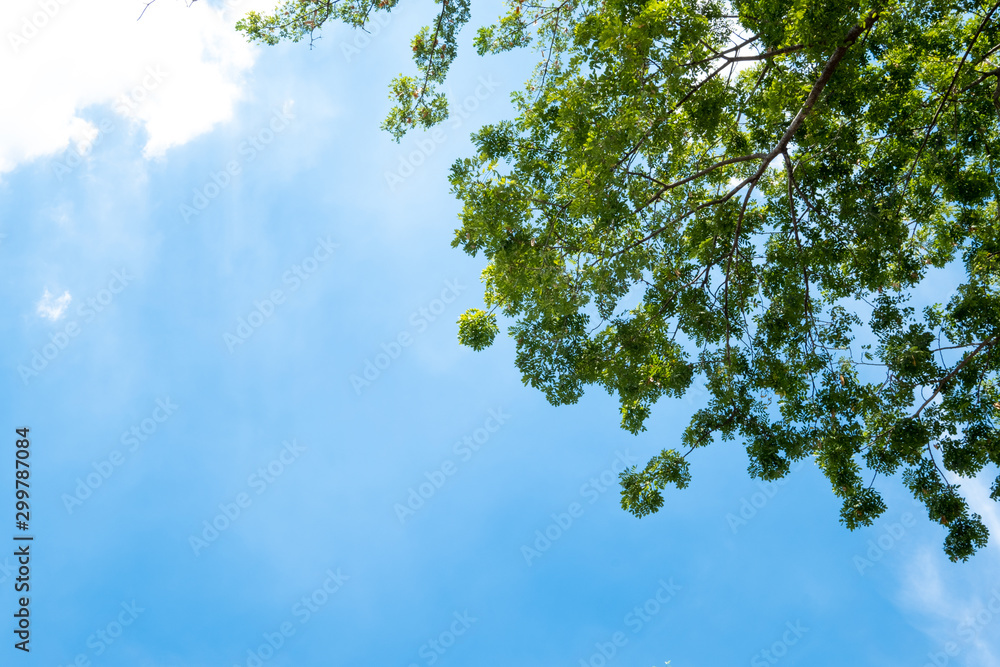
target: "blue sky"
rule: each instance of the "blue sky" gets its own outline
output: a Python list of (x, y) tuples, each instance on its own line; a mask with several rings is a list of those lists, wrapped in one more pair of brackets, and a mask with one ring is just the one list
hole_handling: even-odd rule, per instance
[[(717, 665), (1000, 665), (1000, 548), (995, 540), (967, 564), (950, 564), (940, 548), (944, 536), (894, 482), (887, 483), (889, 510), (873, 527), (850, 533), (838, 523), (839, 505), (811, 459), (780, 485), (750, 480), (739, 443), (719, 443), (695, 455), (689, 489), (669, 492), (664, 510), (640, 521), (620, 509), (616, 476), (623, 462), (642, 465), (662, 448), (676, 446), (687, 417), (705, 401), (700, 392), (658, 405), (647, 432), (635, 437), (620, 429), (616, 400), (593, 390), (576, 405), (554, 408), (519, 378), (506, 337), (482, 354), (457, 345), (455, 320), (466, 308), (482, 306), (481, 260), (449, 248), (459, 208), (445, 181), (450, 162), (469, 153), (468, 133), (510, 114), (509, 96), (529, 74), (531, 53), (479, 59), (470, 47), (474, 28), (499, 14), (499, 3), (477, 4), (447, 90), (462, 109), (436, 133), (416, 133), (397, 144), (377, 128), (389, 108), (387, 82), (410, 67), (408, 40), (433, 12), (431, 3), (404, 3), (367, 43), (338, 25), (314, 45), (245, 46), (230, 26), (249, 1), (226, 8), (161, 0), (136, 24), (140, 2), (116, 2), (99, 9), (56, 0), (5, 4), (0, 185), (3, 399), (9, 453), (6, 475), (13, 475), (14, 428), (30, 427), (32, 487), (31, 653), (12, 648), (13, 556), (0, 557), (5, 665), (245, 666), (400, 665), (711, 667)], [(982, 479), (964, 485), (996, 536), (1000, 525)], [(40, 10), (51, 13), (28, 39), (23, 30)]]

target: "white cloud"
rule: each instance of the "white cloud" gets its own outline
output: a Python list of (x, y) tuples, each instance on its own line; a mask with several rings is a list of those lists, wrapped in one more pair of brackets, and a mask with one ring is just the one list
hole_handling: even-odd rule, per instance
[[(968, 562), (956, 565), (948, 562), (938, 542), (919, 547), (904, 566), (897, 601), (901, 609), (917, 614), (917, 624), (932, 641), (938, 660), (948, 659), (950, 664), (961, 664), (973, 667), (1000, 667), (1000, 631), (1000, 581), (995, 574), (1000, 553), (1000, 521), (995, 502), (989, 499), (989, 486), (981, 479), (959, 478), (953, 481), (961, 485), (961, 493), (965, 495), (973, 512), (979, 513), (990, 532), (990, 543)], [(943, 534), (935, 531), (939, 539)]]
[(970, 507), (975, 513), (979, 514), (990, 533), (991, 538), (990, 547), (994, 554), (1000, 553), (1000, 513), (997, 502), (990, 499), (989, 496), (991, 491), (987, 483), (982, 479), (973, 479), (963, 478), (960, 482), (967, 496)]
[(60, 297), (56, 298), (46, 289), (41, 299), (37, 305), (37, 312), (40, 316), (53, 321), (60, 319), (68, 307), (72, 299), (71, 295), (68, 291), (64, 292)]
[(200, 1), (187, 8), (183, 0), (157, 0), (137, 22), (145, 2), (134, 0), (93, 3), (82, 0), (5, 0), (0, 11), (0, 89), (6, 91), (0, 100), (0, 175), (29, 160), (63, 151), (72, 143), (83, 154), (96, 137), (99, 130), (80, 115), (91, 105), (105, 105), (115, 110), (120, 125), (139, 124), (146, 129), (145, 157), (157, 157), (231, 118), (235, 104), (244, 95), (244, 77), (252, 67), (257, 49), (233, 28), (237, 19), (250, 9), (273, 9), (277, 0), (231, 0), (226, 7), (214, 7)]

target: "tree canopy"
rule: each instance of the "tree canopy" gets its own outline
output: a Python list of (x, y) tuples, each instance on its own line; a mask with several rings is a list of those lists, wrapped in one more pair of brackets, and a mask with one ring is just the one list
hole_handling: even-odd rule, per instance
[[(965, 560), (987, 543), (988, 530), (960, 491), (959, 479), (1000, 467), (1000, 349), (1000, 215), (997, 167), (1000, 145), (1000, 1), (961, 0), (510, 0), (506, 14), (474, 37), (479, 54), (535, 46), (542, 59), (513, 99), (515, 115), (472, 134), (477, 153), (452, 165), (449, 183), (463, 205), (453, 245), (484, 259), (485, 306), (461, 315), (458, 339), (478, 351), (490, 345), (498, 332), (497, 313), (511, 318), (518, 370), (554, 404), (574, 403), (589, 385), (599, 385), (620, 400), (622, 428), (641, 433), (655, 403), (664, 396), (682, 396), (699, 377), (710, 396), (707, 407), (697, 410), (674, 448), (622, 474), (622, 507), (640, 517), (660, 509), (666, 485), (687, 486), (690, 453), (719, 439), (745, 442), (752, 476), (770, 481), (787, 475), (793, 462), (813, 456), (842, 502), (841, 521), (850, 529), (870, 524), (887, 509), (879, 489), (895, 474), (945, 529), (944, 550), (952, 560)], [(437, 91), (457, 53), (457, 32), (469, 19), (469, 0), (438, 0), (440, 13), (412, 42), (418, 76), (401, 76), (390, 84), (395, 104), (383, 126), (398, 140), (409, 128), (430, 126), (448, 117), (445, 97)], [(392, 10), (398, 0), (292, 0), (267, 16), (250, 12), (237, 26), (251, 39), (268, 43), (310, 36), (332, 17), (362, 28), (375, 12)], [(950, 280), (956, 286), (948, 301), (919, 309), (910, 304), (922, 288)], [(990, 497), (1000, 501), (1000, 476)]]

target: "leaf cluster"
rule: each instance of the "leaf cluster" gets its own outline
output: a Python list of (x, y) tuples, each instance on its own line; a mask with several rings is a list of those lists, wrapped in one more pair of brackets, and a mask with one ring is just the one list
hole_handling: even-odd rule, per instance
[[(981, 0), (509, 0), (506, 14), (474, 37), (480, 55), (533, 46), (542, 56), (521, 92), (514, 94), (515, 117), (482, 128), (472, 136), (476, 152), (451, 166), (451, 189), (463, 206), (452, 245), (484, 260), (485, 310), (472, 309), (459, 320), (459, 340), (479, 351), (490, 345), (498, 332), (497, 311), (509, 319), (521, 377), (554, 404), (575, 403), (592, 384), (619, 398), (622, 428), (640, 433), (660, 398), (681, 396), (699, 379), (710, 396), (680, 435), (686, 454), (667, 448), (644, 467), (622, 473), (622, 507), (641, 517), (663, 506), (665, 485), (687, 486), (689, 454), (720, 439), (742, 441), (750, 458), (749, 474), (767, 480), (782, 478), (797, 459), (813, 458), (842, 502), (840, 520), (850, 529), (870, 524), (887, 509), (876, 480), (896, 475), (946, 531), (944, 550), (954, 560), (966, 560), (989, 539), (986, 528), (960, 492), (959, 479), (1000, 467), (1000, 350), (1000, 178), (1000, 2)], [(393, 108), (384, 125), (397, 140), (412, 126), (430, 127), (447, 116), (447, 103), (436, 90), (457, 55), (456, 34), (469, 18), (469, 0), (438, 0), (440, 13), (412, 42), (418, 74), (392, 81)], [(396, 0), (356, 3), (291, 0), (268, 16), (250, 13), (237, 25), (250, 39), (267, 43), (310, 36), (330, 17), (363, 27), (373, 11), (389, 11)], [(912, 294), (960, 275), (949, 297), (919, 312), (907, 304)], [(991, 496), (1000, 500), (1000, 475)]]

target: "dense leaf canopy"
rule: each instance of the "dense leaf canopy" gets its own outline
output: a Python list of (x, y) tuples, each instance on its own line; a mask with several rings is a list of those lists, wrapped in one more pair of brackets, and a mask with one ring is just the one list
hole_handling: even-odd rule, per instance
[[(745, 442), (752, 475), (769, 481), (786, 475), (794, 461), (813, 456), (843, 502), (840, 520), (850, 528), (869, 524), (886, 509), (877, 481), (900, 473), (904, 484), (946, 530), (944, 549), (953, 560), (965, 560), (987, 541), (987, 530), (959, 490), (959, 480), (1000, 466), (1000, 389), (1000, 217), (997, 169), (1000, 143), (1000, 3), (971, 0), (566, 0), (553, 2), (513, 0), (506, 15), (475, 37), (480, 54), (536, 45), (543, 57), (522, 92), (514, 95), (515, 118), (482, 128), (472, 137), (478, 153), (452, 165), (451, 187), (464, 204), (453, 245), (485, 258), (485, 307), (462, 315), (458, 337), (476, 350), (490, 346), (497, 332), (496, 311), (510, 318), (522, 377), (555, 404), (575, 403), (588, 385), (598, 384), (620, 399), (623, 428), (637, 434), (662, 396), (681, 396), (699, 379), (711, 398), (692, 418), (677, 450), (666, 449), (642, 469), (623, 472), (622, 506), (640, 517), (661, 507), (665, 485), (687, 486), (690, 453), (719, 439)], [(469, 16), (468, 1), (440, 0), (440, 16), (412, 42), (419, 76), (397, 78), (391, 86), (397, 102), (384, 126), (398, 138), (410, 127), (431, 125), (447, 116), (446, 100), (436, 91), (456, 53), (456, 33)], [(333, 15), (357, 26), (396, 0), (364, 4), (296, 0), (269, 16), (250, 14), (239, 24), (249, 37), (267, 42), (304, 37)], [(919, 309), (909, 304), (923, 282), (952, 282), (951, 300)], [(990, 497), (1000, 501), (1000, 476)]]

